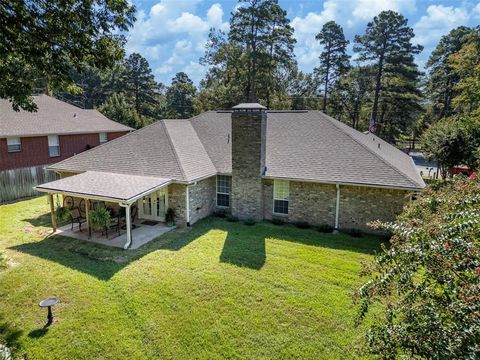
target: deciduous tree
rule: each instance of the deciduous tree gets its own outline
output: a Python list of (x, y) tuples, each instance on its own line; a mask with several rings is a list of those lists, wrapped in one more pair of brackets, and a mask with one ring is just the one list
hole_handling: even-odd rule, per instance
[(108, 67), (123, 56), (122, 46), (124, 39), (116, 30), (127, 30), (134, 20), (134, 7), (126, 0), (52, 0), (46, 1), (2, 0), (0, 6), (0, 98), (10, 99), (15, 110), (22, 108), (31, 111), (37, 109), (30, 95), (39, 79), (43, 79), (49, 90), (73, 88), (74, 84), (71, 74), (72, 66), (79, 72), (87, 65), (102, 68)]

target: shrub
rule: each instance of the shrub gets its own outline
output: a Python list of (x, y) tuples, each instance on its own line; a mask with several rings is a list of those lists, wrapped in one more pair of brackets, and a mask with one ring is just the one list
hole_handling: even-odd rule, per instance
[(111, 216), (110, 212), (107, 208), (102, 206), (95, 207), (89, 214), (90, 225), (91, 225), (93, 229), (98, 230), (106, 230), (110, 227), (111, 223)]
[(363, 232), (360, 230), (356, 228), (349, 228), (341, 230), (341, 232), (351, 236), (352, 237), (359, 238), (363, 236)]
[(70, 218), (70, 212), (66, 207), (60, 206), (56, 208), (55, 212), (56, 218), (60, 223), (68, 221)]
[(302, 229), (306, 229), (310, 228), (310, 224), (308, 222), (304, 221), (300, 221), (295, 223), (295, 226)]
[(367, 334), (369, 351), (383, 358), (394, 358), (399, 357), (425, 359), (469, 359), (478, 358), (479, 353), (480, 323), (478, 315), (480, 310), (480, 179), (469, 179), (459, 178), (440, 186), (428, 187), (418, 196), (417, 200), (409, 203), (395, 223), (372, 223), (373, 228), (391, 231), (393, 235), (390, 242), (390, 247), (384, 246), (371, 265), (366, 269), (371, 277), (358, 291), (361, 300), (359, 319), (363, 318), (373, 304), (382, 304), (383, 314), (371, 325)]
[(322, 224), (317, 227), (317, 231), (324, 233), (332, 233), (334, 231), (334, 227), (328, 224)]
[(250, 218), (248, 220), (247, 218), (244, 222), (245, 225), (250, 226), (254, 225), (257, 222), (254, 219)]
[(278, 218), (272, 218), (271, 223), (275, 225), (279, 225), (279, 226), (284, 224), (284, 221), (282, 219)]
[(228, 220), (226, 221), (233, 222), (238, 222), (239, 220), (236, 216), (230, 215), (228, 215), (226, 219)]
[(175, 224), (175, 215), (176, 217), (175, 211), (174, 209), (169, 207), (166, 211), (165, 215), (165, 219), (166, 223), (171, 225)]
[(227, 214), (225, 210), (221, 209), (217, 209), (214, 213), (214, 216), (220, 218), (226, 218)]

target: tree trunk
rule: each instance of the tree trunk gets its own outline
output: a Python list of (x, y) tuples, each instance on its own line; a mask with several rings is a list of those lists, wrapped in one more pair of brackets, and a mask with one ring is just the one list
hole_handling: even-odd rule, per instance
[(371, 117), (372, 117), (373, 122), (375, 125), (374, 133), (377, 133), (376, 125), (378, 106), (381, 88), (381, 83), (382, 77), (384, 56), (382, 52), (382, 54), (379, 60), (378, 69), (376, 79), (375, 89), (374, 96), (374, 100)]
[(328, 84), (329, 80), (330, 58), (331, 47), (330, 43), (329, 43), (327, 51), (327, 59), (326, 64), (325, 81), (324, 90), (323, 105), (322, 110), (325, 114), (326, 110), (327, 100)]

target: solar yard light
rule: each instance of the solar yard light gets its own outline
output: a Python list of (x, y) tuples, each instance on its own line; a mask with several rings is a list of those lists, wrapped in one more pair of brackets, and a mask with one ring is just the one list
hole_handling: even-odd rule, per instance
[(45, 300), (40, 301), (39, 306), (42, 308), (48, 307), (47, 318), (47, 322), (45, 326), (49, 326), (53, 323), (53, 319), (52, 306), (56, 305), (58, 303), (58, 299), (54, 297), (50, 297), (52, 298), (43, 299)]

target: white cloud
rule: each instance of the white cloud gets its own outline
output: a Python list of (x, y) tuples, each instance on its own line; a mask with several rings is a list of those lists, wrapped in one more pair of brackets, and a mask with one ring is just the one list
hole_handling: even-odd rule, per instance
[(472, 12), (475, 19), (480, 19), (480, 1), (474, 8)]
[(355, 20), (350, 20), (351, 24), (355, 21), (361, 20), (364, 21), (368, 21), (381, 12), (385, 10), (391, 10), (399, 12), (410, 12), (416, 10), (416, 0), (391, 0), (387, 1), (383, 0), (356, 0), (352, 14)]
[(321, 51), (321, 47), (315, 39), (315, 36), (326, 22), (333, 20), (343, 26), (347, 36), (353, 32), (358, 33), (362, 33), (367, 22), (384, 10), (393, 10), (407, 14), (416, 10), (416, 0), (410, 0), (325, 0), (323, 4), (323, 9), (319, 12), (310, 12), (304, 17), (297, 16), (290, 22), (295, 30), (295, 36), (297, 43), (295, 51), (300, 68), (310, 72), (317, 64), (319, 55)]
[(172, 72), (185, 71), (190, 76), (198, 78), (201, 71), (204, 75), (205, 68), (198, 64), (198, 59), (203, 55), (209, 29), (213, 27), (221, 29), (228, 29), (228, 22), (223, 22), (224, 12), (221, 5), (216, 3), (211, 6), (203, 17), (196, 12), (196, 6), (201, 0), (161, 0), (149, 9), (137, 11), (137, 20), (128, 35), (128, 40), (126, 48), (127, 53), (138, 52), (147, 58), (158, 80), (168, 83), (175, 74)]
[(438, 5), (430, 5), (427, 9), (427, 14), (421, 17), (418, 22), (414, 26), (414, 31), (416, 35), (415, 40), (418, 43), (423, 45), (428, 48), (437, 43), (441, 37), (446, 34), (452, 29), (463, 24), (466, 24), (469, 19), (470, 15), (467, 9), (463, 7), (458, 7)]

